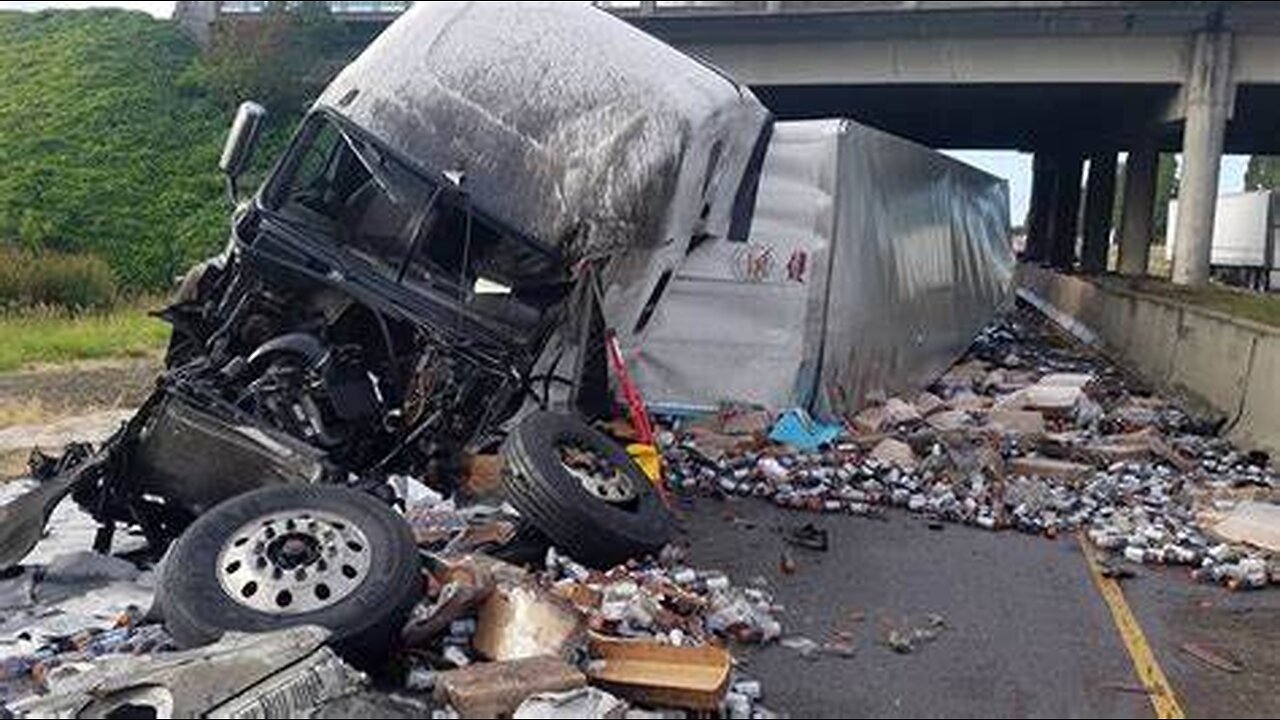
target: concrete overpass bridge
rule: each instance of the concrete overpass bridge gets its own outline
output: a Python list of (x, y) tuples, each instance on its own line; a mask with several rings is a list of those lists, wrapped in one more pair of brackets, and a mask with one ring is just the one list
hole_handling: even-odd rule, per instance
[[(1153, 215), (1158, 151), (1180, 151), (1183, 155), (1178, 208), (1174, 281), (1193, 284), (1206, 282), (1220, 159), (1223, 152), (1280, 154), (1280, 3), (1250, 2), (785, 2), (599, 3), (656, 36), (709, 61), (753, 88), (780, 118), (848, 116), (935, 147), (1013, 149), (1034, 153), (1027, 260), (1093, 272), (1106, 269), (1118, 152), (1127, 152), (1119, 270), (1136, 274), (1145, 272)], [(1084, 160), (1090, 159), (1082, 234), (1078, 221)]]

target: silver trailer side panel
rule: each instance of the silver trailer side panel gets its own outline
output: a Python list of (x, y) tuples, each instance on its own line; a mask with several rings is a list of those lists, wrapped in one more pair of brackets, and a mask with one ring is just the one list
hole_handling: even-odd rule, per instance
[(850, 121), (824, 120), (775, 123), (761, 179), (748, 243), (719, 240), (699, 246), (685, 259), (649, 329), (626, 340), (637, 379), (648, 400), (658, 408), (700, 410), (725, 402), (745, 402), (776, 408), (803, 406), (829, 415), (856, 411), (869, 396), (924, 385), (953, 362), (987, 321), (1012, 298), (1013, 261), (1009, 240), (1007, 183), (924, 147)]
[(836, 205), (835, 184), (839, 121), (775, 123), (763, 166), (748, 243), (717, 239), (698, 246), (683, 260), (646, 332), (626, 338), (637, 380), (650, 403), (670, 408), (709, 409), (726, 400), (775, 407), (808, 405), (814, 394), (823, 332), (822, 318)]
[(836, 240), (831, 269), (818, 411), (833, 413), (855, 412), (873, 395), (895, 393), (927, 384), (953, 363), (996, 312), (1011, 299), (1014, 264), (1010, 245), (1008, 183), (923, 146), (866, 126), (846, 122), (841, 136)]

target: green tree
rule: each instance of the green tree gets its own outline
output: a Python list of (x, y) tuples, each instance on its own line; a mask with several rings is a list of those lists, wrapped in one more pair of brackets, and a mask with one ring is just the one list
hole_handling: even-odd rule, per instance
[(1252, 155), (1249, 160), (1244, 180), (1246, 190), (1280, 189), (1280, 156), (1270, 156)]
[(300, 3), (270, 2), (261, 16), (252, 22), (224, 21), (215, 26), (210, 46), (185, 79), (186, 85), (208, 89), (226, 109), (246, 100), (254, 100), (263, 104), (276, 115), (297, 116), (328, 81), (336, 68), (331, 61), (334, 55), (350, 45), (346, 25), (333, 18), (324, 3), (306, 2)]

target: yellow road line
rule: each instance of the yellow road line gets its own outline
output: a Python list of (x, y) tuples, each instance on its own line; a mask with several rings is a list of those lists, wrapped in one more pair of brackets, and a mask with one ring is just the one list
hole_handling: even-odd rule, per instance
[(1171, 685), (1158, 663), (1136, 618), (1128, 606), (1120, 586), (1114, 579), (1103, 576), (1100, 566), (1089, 541), (1081, 534), (1078, 539), (1094, 582), (1110, 611), (1120, 636), (1130, 656), (1133, 666), (1151, 701), (1157, 718), (1185, 718), (1185, 713), (1177, 700)]

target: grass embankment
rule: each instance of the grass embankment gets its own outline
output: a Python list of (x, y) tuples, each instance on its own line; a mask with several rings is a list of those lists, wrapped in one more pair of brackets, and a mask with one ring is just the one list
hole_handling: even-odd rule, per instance
[(9, 372), (42, 364), (64, 363), (71, 361), (154, 356), (162, 353), (168, 338), (169, 326), (161, 320), (148, 315), (147, 311), (162, 305), (158, 300), (147, 298), (118, 304), (110, 310), (72, 314), (62, 310), (32, 308), (0, 314), (0, 372)]
[(225, 237), (226, 207), (216, 161), (231, 112), (210, 99), (200, 86), (182, 81), (199, 49), (175, 24), (137, 12), (102, 9), (81, 11), (0, 12), (0, 240), (34, 250), (96, 255), (108, 263), (118, 285), (129, 291), (164, 289), (186, 265), (216, 250)]
[(1107, 276), (1103, 282), (1144, 294), (1152, 295), (1224, 313), (1270, 326), (1280, 327), (1280, 295), (1259, 293), (1217, 284), (1200, 287), (1188, 287), (1175, 285), (1165, 279), (1151, 278), (1131, 278), (1119, 276)]

